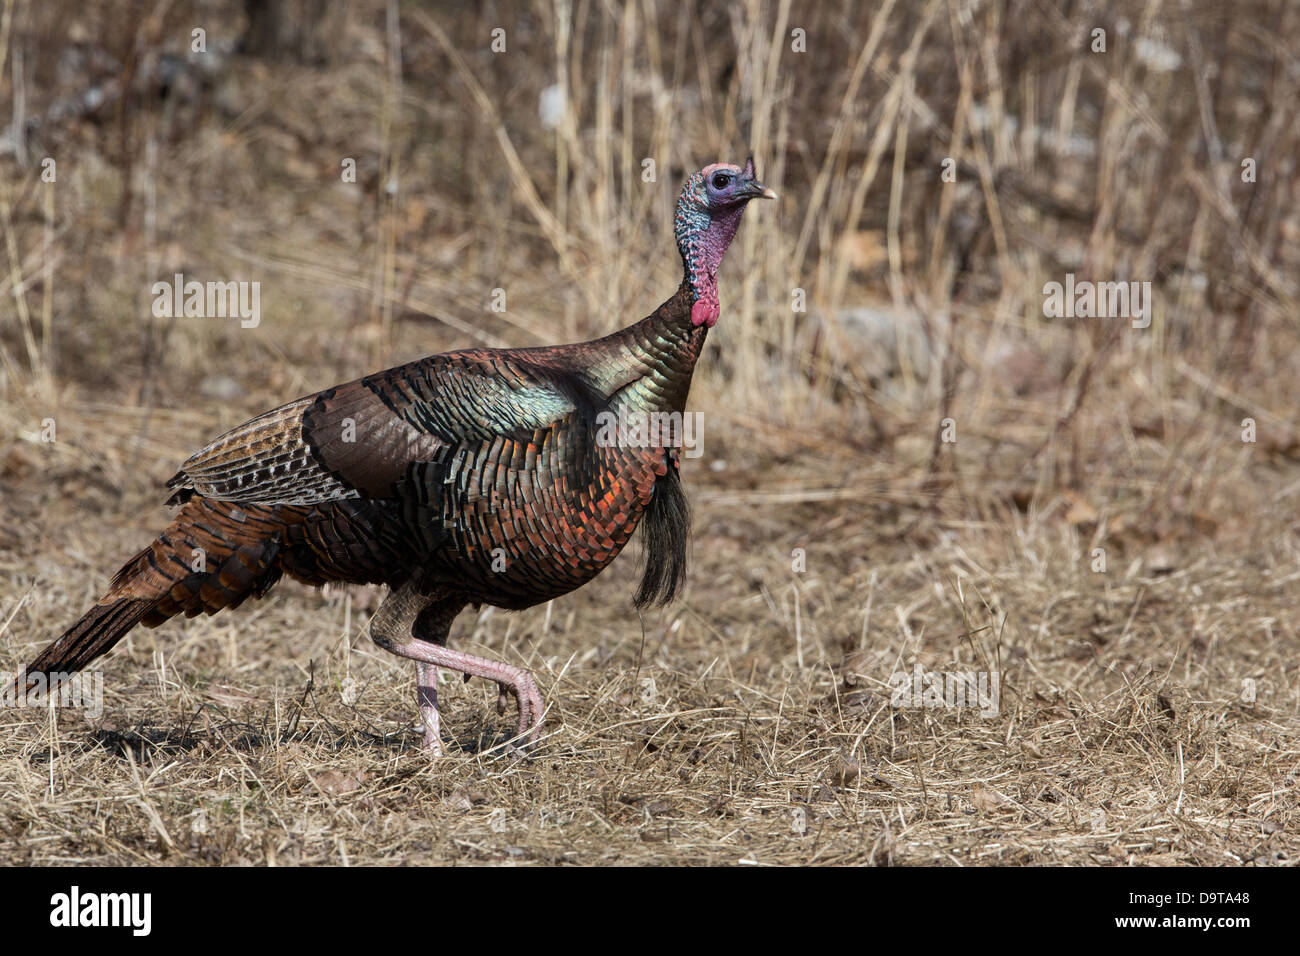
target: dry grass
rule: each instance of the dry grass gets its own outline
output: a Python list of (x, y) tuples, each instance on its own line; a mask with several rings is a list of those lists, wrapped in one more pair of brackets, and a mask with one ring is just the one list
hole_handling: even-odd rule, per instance
[[(104, 718), (0, 709), (0, 862), (263, 863), (581, 862), (1291, 864), (1297, 860), (1300, 439), (1294, 422), (1300, 217), (1297, 13), (1285, 4), (1124, 4), (1061, 15), (1048, 3), (819, 5), (814, 12), (755, 1), (670, 15), (652, 5), (538, 4), (515, 13), (440, 15), (402, 4), (290, 3), (291, 23), (318, 22), (301, 60), (229, 57), (183, 77), (162, 100), (145, 83), (122, 110), (40, 124), (0, 161), (0, 669), (14, 669), (67, 625), (164, 520), (159, 488), (190, 450), (252, 412), (384, 365), (463, 344), (528, 345), (597, 335), (647, 312), (676, 285), (668, 217), (683, 171), (752, 149), (782, 204), (749, 214), (721, 275), (724, 307), (691, 399), (705, 414), (705, 455), (685, 468), (696, 517), (691, 586), (682, 601), (639, 622), (629, 603), (637, 569), (630, 553), (585, 589), (544, 608), (463, 616), (455, 644), (529, 666), (547, 693), (548, 737), (529, 760), (499, 746), (512, 725), (482, 681), (443, 688), (450, 756), (434, 765), (415, 746), (413, 675), (370, 644), (364, 628), (377, 593), (284, 586), (239, 612), (137, 632), (106, 660)], [(13, 4), (0, 20), (3, 83), (17, 115), (42, 116), (92, 81), (144, 77), (200, 22), (214, 50), (243, 31), (239, 8), (146, 7), (130, 22), (105, 7)], [(149, 319), (149, 284), (173, 273), (263, 282), (263, 323)], [(1153, 281), (1153, 324), (1042, 318), (1042, 284), (1065, 274)], [(892, 707), (886, 681), (917, 663), (927, 670), (993, 670), (1002, 678), (999, 713)], [(538, 95), (557, 83), (569, 104), (553, 130), (538, 122)], [(1109, 53), (1086, 53), (1092, 25), (1108, 29)], [(57, 188), (38, 181), (43, 155), (58, 157)], [(341, 157), (358, 159), (358, 184), (339, 183)], [(487, 50), (492, 27), (507, 27), (508, 53)], [(1257, 182), (1240, 183), (1240, 156), (1258, 160)], [(496, 287), (507, 290), (507, 313), (486, 310)], [(958, 183), (938, 180), (946, 156), (957, 159)], [(808, 54), (790, 52), (794, 28), (807, 31)], [(641, 181), (642, 158), (656, 159), (657, 182)], [(938, 440), (943, 418), (954, 419), (956, 443)]]

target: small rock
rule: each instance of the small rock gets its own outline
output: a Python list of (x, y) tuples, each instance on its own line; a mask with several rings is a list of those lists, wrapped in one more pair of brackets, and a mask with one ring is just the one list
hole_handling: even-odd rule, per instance
[(845, 757), (837, 760), (832, 766), (828, 775), (829, 782), (835, 787), (849, 787), (857, 781), (861, 773), (860, 762), (854, 757)]
[(199, 392), (202, 397), (218, 401), (231, 401), (244, 395), (245, 391), (242, 385), (234, 379), (228, 376), (208, 376), (202, 380), (199, 386)]
[(367, 776), (365, 770), (346, 774), (336, 770), (328, 770), (314, 777), (314, 782), (318, 789), (327, 794), (337, 796), (353, 792), (359, 789)]

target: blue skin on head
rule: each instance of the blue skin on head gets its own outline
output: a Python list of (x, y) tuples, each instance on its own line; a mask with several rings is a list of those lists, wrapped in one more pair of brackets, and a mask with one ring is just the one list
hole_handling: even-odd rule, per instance
[(744, 168), (728, 164), (713, 164), (694, 174), (686, 183), (679, 199), (674, 225), (675, 234), (695, 299), (691, 315), (693, 324), (711, 326), (716, 323), (719, 313), (715, 272), (734, 235), (747, 201), (758, 197), (775, 198), (775, 194), (758, 182), (751, 159)]

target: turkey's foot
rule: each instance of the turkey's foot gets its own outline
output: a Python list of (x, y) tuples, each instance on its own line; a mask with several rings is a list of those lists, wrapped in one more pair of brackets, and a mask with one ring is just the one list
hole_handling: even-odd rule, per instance
[(515, 697), (519, 714), (516, 739), (522, 746), (532, 746), (539, 739), (544, 707), (542, 696), (534, 678), (524, 669), (505, 663), (475, 656), (417, 639), (407, 643), (388, 647), (392, 653), (415, 661), (428, 671), (417, 670), (421, 713), (425, 723), (425, 748), (433, 755), (441, 754), (436, 697), (436, 669), (441, 666), (461, 673), (468, 677), (480, 677), (494, 681), (499, 687), (498, 704), (499, 708), (507, 695)]

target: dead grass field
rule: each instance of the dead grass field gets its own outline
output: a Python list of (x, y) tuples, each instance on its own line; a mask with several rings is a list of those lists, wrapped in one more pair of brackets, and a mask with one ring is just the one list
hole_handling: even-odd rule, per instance
[[(428, 15), (412, 5), (289, 3), (289, 22), (312, 22), (301, 58), (233, 55), (182, 71), (161, 99), (148, 82), (162, 49), (183, 56), (192, 22), (206, 24), (211, 49), (242, 34), (243, 8), (140, 7), (132, 23), (96, 5), (7, 6), (4, 90), (29, 118), (134, 62), (126, 106), (39, 125), (3, 156), (0, 316), (0, 670), (13, 671), (77, 617), (122, 562), (165, 524), (163, 482), (206, 439), (270, 406), (383, 366), (462, 345), (528, 345), (593, 336), (641, 317), (676, 287), (669, 214), (683, 171), (751, 148), (781, 204), (749, 213), (720, 276), (723, 308), (691, 395), (705, 422), (704, 455), (682, 469), (696, 517), (689, 590), (666, 611), (635, 615), (636, 546), (590, 585), (546, 607), (462, 614), (453, 644), (530, 667), (547, 697), (546, 739), (527, 759), (501, 745), (514, 723), (482, 680), (443, 686), (444, 760), (418, 750), (412, 672), (372, 645), (365, 628), (377, 591), (308, 589), (289, 582), (236, 612), (136, 631), (104, 661), (104, 715), (0, 709), (0, 864), (875, 864), (1294, 865), (1300, 858), (1300, 452), (1295, 383), (1300, 378), (1298, 16), (1287, 5), (1147, 4), (1062, 16), (1048, 3), (822, 6), (813, 14), (759, 1), (669, 18), (649, 5), (534, 4), (512, 14)], [(262, 322), (150, 318), (150, 283), (175, 274), (262, 281)], [(1066, 274), (1153, 281), (1154, 321), (1044, 319), (1042, 285)], [(922, 669), (997, 673), (999, 711), (891, 706), (890, 675)], [(539, 124), (538, 96), (560, 76), (570, 104), (553, 130)], [(1105, 59), (1086, 52), (1094, 21), (1112, 37)], [(486, 48), (498, 18), (511, 39), (498, 60)], [(44, 155), (58, 157), (57, 186), (38, 179)], [(358, 159), (358, 183), (339, 182), (340, 158)], [(940, 161), (958, 157), (958, 183), (939, 182)], [(1241, 155), (1257, 158), (1258, 181), (1240, 183)], [(789, 50), (794, 28), (807, 30), (808, 60)], [(14, 89), (13, 50), (23, 50), (26, 88)], [(641, 182), (641, 157), (657, 158), (658, 182)], [(486, 308), (496, 287), (509, 294), (506, 314)]]

